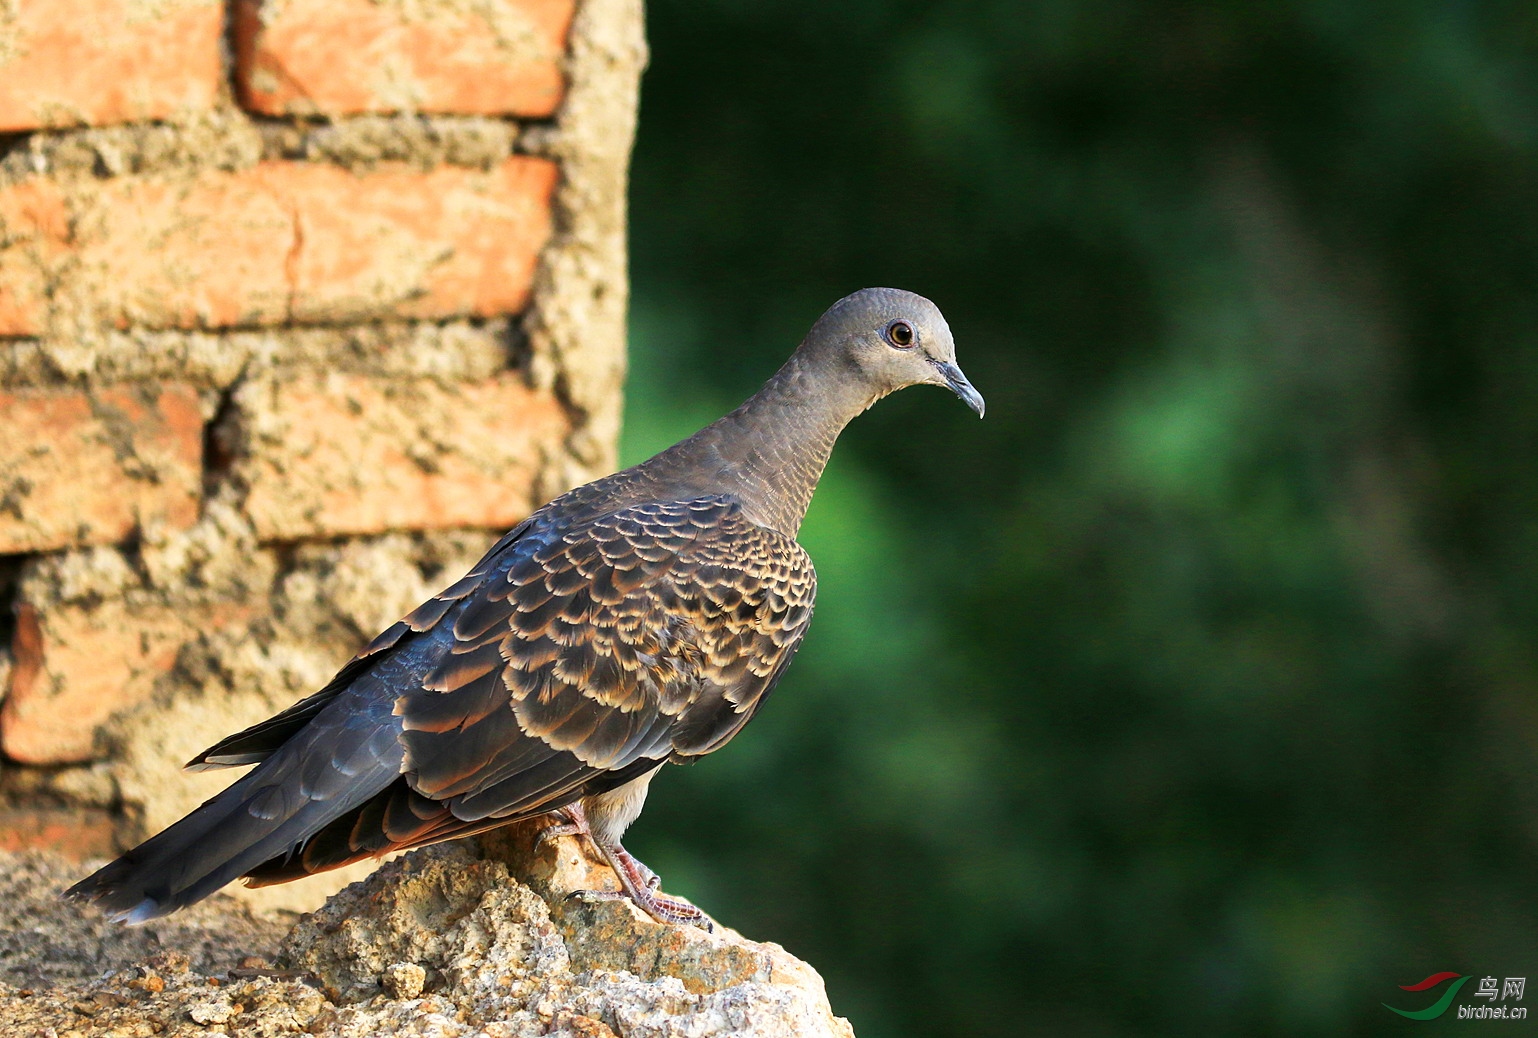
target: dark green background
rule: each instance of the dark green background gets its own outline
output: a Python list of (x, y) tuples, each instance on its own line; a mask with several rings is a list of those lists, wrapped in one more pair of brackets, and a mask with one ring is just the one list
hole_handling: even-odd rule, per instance
[(749, 935), (779, 941), (817, 966), (861, 1038), (903, 1035), (1303, 1035), (1439, 1033), (1480, 1025), (1401, 1021), (1380, 1006), (1429, 1004), (1396, 988), (1437, 971), (1538, 977), (1538, 480), (1538, 5), (1486, 3), (845, 2), (654, 0), (633, 196), (633, 351), (625, 460), (637, 460), (734, 405), (769, 375), (825, 306), (859, 286), (891, 284), (930, 295), (949, 315), (962, 365), (989, 401), (984, 423), (939, 390), (908, 390), (856, 421), (841, 443), (803, 534), (822, 576), (817, 622), (771, 706), (723, 753), (662, 777), (630, 842), (676, 888)]

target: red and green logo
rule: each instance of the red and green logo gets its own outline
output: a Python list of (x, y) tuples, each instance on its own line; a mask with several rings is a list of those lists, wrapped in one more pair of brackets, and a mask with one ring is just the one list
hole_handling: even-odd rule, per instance
[(1387, 1008), (1398, 1015), (1415, 1020), (1430, 1020), (1441, 1016), (1448, 1010), (1459, 991), (1470, 978), (1453, 972), (1440, 972), (1431, 975), (1418, 983), (1410, 985), (1400, 985), (1401, 989), (1408, 992), (1418, 992), (1430, 990), (1449, 980), (1454, 981), (1432, 1005), (1420, 1010), (1404, 1010), (1382, 1003)]

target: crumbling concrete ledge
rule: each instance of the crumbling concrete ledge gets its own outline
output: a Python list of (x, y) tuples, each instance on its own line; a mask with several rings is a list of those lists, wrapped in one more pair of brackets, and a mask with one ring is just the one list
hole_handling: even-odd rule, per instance
[(353, 1036), (660, 1038), (707, 1038), (730, 1035), (853, 1038), (848, 1022), (833, 1015), (819, 974), (775, 944), (756, 943), (718, 925), (714, 931), (656, 923), (625, 901), (586, 902), (568, 897), (573, 890), (614, 888), (613, 874), (586, 858), (576, 840), (565, 837), (534, 851), (532, 826), (520, 826), (484, 839), (422, 850), (391, 861), (311, 914), (260, 913), (224, 895), (181, 915), (129, 930), (106, 923), (94, 909), (58, 902), (52, 893), (79, 869), (42, 855), (0, 856), (0, 979), (0, 1036), (283, 1035), (301, 1033)]

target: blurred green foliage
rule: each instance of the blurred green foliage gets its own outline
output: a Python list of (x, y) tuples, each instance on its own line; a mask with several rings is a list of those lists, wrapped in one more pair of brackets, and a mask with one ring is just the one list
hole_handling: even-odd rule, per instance
[(626, 461), (638, 460), (735, 404), (771, 373), (826, 304), (869, 283), (929, 294), (950, 316), (962, 365), (989, 401), (986, 422), (931, 389), (901, 393), (856, 422), (842, 441), (803, 534), (822, 576), (817, 618), (797, 664), (748, 733), (699, 766), (666, 773), (631, 841), (669, 883), (749, 935), (780, 941), (815, 964), (859, 1035), (1397, 1035), (1407, 1024), (1379, 1006), (1430, 1003), (1397, 989), (1436, 971), (1538, 977), (1538, 518), (1538, 7), (1528, 3), (1222, 3), (906, 0), (654, 0), (633, 195), (633, 342)]

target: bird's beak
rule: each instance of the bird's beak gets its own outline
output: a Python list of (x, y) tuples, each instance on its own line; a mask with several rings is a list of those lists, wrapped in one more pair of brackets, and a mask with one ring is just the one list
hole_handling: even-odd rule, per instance
[(961, 400), (981, 418), (985, 411), (985, 402), (983, 397), (973, 386), (955, 363), (944, 361), (935, 361), (935, 365), (947, 386), (952, 389)]

